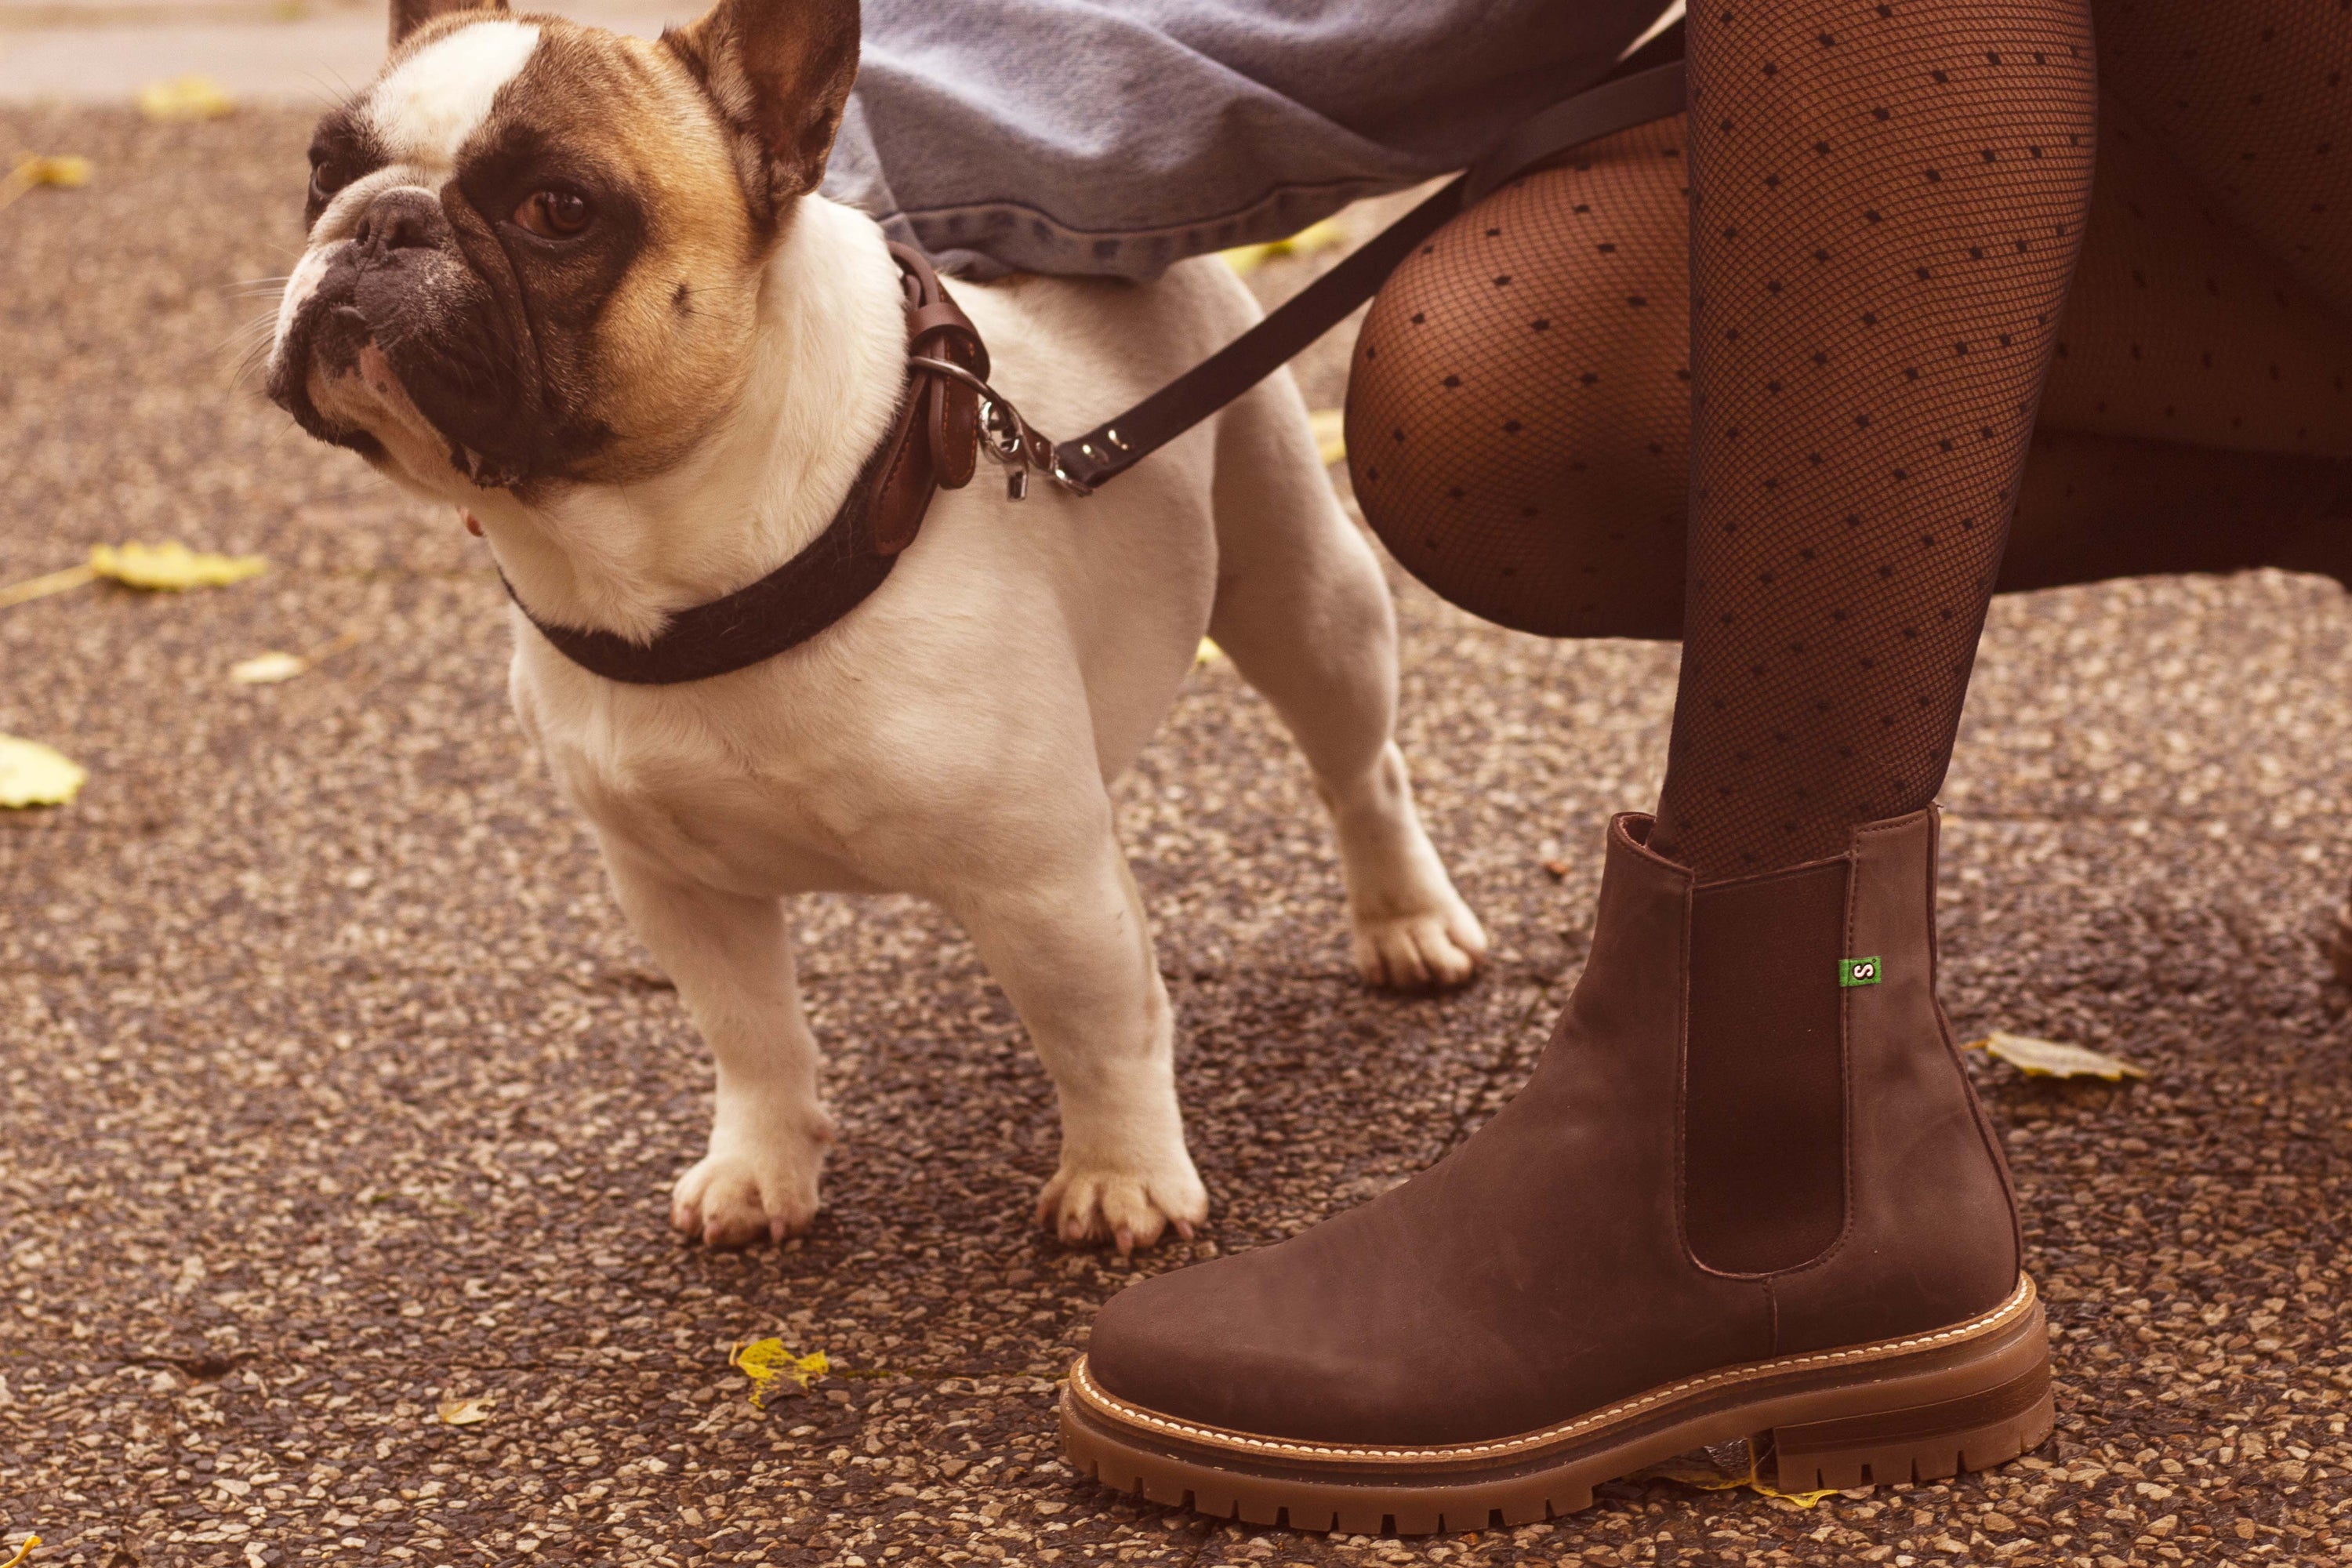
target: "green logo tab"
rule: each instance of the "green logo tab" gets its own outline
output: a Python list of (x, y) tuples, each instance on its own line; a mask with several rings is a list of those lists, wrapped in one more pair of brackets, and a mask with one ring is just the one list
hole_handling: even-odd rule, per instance
[(1881, 978), (1881, 963), (1877, 956), (1856, 958), (1842, 958), (1839, 962), (1839, 985), (1844, 988), (1879, 984)]

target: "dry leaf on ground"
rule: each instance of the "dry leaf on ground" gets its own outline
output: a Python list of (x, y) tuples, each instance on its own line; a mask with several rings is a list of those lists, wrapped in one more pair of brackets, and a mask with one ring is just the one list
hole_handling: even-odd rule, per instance
[(230, 678), (233, 682), (245, 685), (273, 684), (291, 679), (306, 672), (310, 667), (310, 662), (298, 655), (278, 650), (271, 650), (240, 661), (231, 667)]
[(2062, 1078), (2095, 1077), (2110, 1081), (2146, 1078), (2145, 1069), (2120, 1058), (2066, 1043), (1995, 1031), (1985, 1038), (1969, 1043), (1968, 1049), (1982, 1049), (2029, 1075)]
[(441, 1424), (453, 1426), (469, 1426), (484, 1422), (490, 1418), (489, 1396), (442, 1400), (436, 1407)]
[(58, 751), (42, 743), (0, 734), (0, 807), (14, 808), (69, 803), (88, 777), (87, 771)]
[(267, 560), (257, 555), (232, 556), (194, 552), (175, 541), (154, 546), (133, 542), (119, 546), (93, 545), (89, 564), (92, 572), (135, 588), (154, 591), (182, 591), (193, 588), (231, 584), (268, 571)]
[(181, 121), (216, 119), (231, 113), (236, 109), (234, 98), (216, 82), (206, 77), (190, 74), (148, 84), (138, 91), (135, 101), (142, 115), (153, 121)]
[(1719, 1448), (1682, 1457), (1633, 1472), (1627, 1480), (1664, 1479), (1710, 1491), (1747, 1488), (1768, 1499), (1782, 1500), (1810, 1510), (1835, 1492), (1834, 1489), (1790, 1492), (1782, 1490), (1760, 1478), (1752, 1445), (1740, 1444), (1746, 1450), (1746, 1474), (1738, 1473), (1733, 1466), (1715, 1461)]
[(1286, 238), (1266, 243), (1235, 247), (1220, 253), (1237, 274), (1245, 275), (1255, 270), (1271, 257), (1305, 256), (1346, 246), (1349, 237), (1347, 229), (1334, 219), (1324, 219)]
[(814, 1377), (824, 1375), (830, 1369), (829, 1358), (822, 1350), (799, 1356), (788, 1350), (778, 1338), (759, 1340), (730, 1352), (730, 1363), (751, 1380), (751, 1402), (755, 1408), (762, 1408), (771, 1384), (780, 1378), (789, 1381), (797, 1390), (804, 1392)]
[(94, 581), (98, 574), (89, 565), (85, 564), (35, 577), (0, 587), (0, 609), (65, 592)]
[(345, 633), (303, 655), (272, 649), (231, 666), (230, 680), (240, 685), (259, 685), (281, 683), (305, 674), (333, 655), (356, 645), (358, 634)]
[(36, 187), (77, 188), (88, 185), (93, 166), (89, 159), (78, 156), (49, 156), (27, 154), (20, 156), (8, 174), (0, 177), (0, 207), (4, 207)]

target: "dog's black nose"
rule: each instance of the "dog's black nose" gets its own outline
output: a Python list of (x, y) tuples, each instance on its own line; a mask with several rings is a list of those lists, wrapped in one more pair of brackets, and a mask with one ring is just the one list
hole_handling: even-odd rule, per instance
[(427, 193), (410, 186), (388, 190), (373, 197), (353, 230), (353, 241), (362, 248), (381, 254), (406, 248), (438, 247), (446, 233), (448, 223), (436, 200)]

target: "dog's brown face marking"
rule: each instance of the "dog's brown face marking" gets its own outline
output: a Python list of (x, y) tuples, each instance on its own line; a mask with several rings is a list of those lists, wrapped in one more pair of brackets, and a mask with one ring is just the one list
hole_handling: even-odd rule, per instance
[[(454, 474), (483, 487), (628, 482), (675, 465), (734, 404), (750, 369), (761, 272), (793, 197), (814, 184), (855, 67), (855, 0), (724, 0), (696, 28), (651, 43), (549, 18), (482, 9), (415, 19), (376, 82), (321, 121), (310, 152), (310, 247), (289, 285), (270, 373), (269, 393), (317, 437), (351, 447), (429, 488), (447, 488)], [(746, 51), (745, 37), (806, 33), (810, 18), (835, 22), (830, 40)]]

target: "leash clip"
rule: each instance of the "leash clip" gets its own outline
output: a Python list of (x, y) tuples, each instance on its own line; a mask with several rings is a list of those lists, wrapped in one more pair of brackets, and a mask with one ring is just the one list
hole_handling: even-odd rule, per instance
[(1030, 426), (1013, 404), (978, 375), (951, 361), (922, 355), (910, 355), (908, 363), (916, 373), (942, 374), (977, 394), (981, 449), (1006, 470), (1006, 500), (1018, 502), (1026, 497), (1031, 470), (1042, 470), (1049, 479), (1074, 494), (1083, 496), (1093, 492), (1065, 471), (1055, 458), (1054, 444)]

